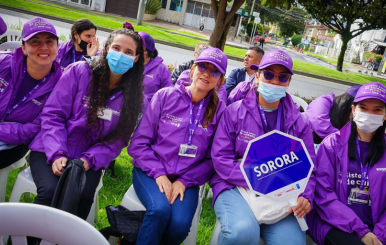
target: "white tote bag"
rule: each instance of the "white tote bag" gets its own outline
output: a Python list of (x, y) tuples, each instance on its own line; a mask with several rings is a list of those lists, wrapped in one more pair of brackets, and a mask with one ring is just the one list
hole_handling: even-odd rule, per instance
[(248, 189), (241, 187), (237, 187), (239, 191), (250, 207), (256, 219), (259, 224), (273, 224), (288, 216), (289, 215), (288, 211), (291, 205), (287, 202), (282, 202), (274, 201), (270, 199), (263, 196), (259, 196), (252, 191)]

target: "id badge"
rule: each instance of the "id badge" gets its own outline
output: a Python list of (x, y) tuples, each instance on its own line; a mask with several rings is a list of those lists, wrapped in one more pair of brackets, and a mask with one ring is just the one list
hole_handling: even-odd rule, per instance
[(362, 190), (358, 188), (352, 188), (351, 191), (349, 199), (352, 202), (360, 203), (365, 204), (367, 204), (369, 200), (370, 195), (369, 191), (365, 190)]
[(98, 118), (109, 121), (113, 120), (112, 119), (112, 110), (108, 108), (105, 108), (101, 110), (98, 113)]
[(193, 145), (183, 144), (181, 144), (180, 147), (179, 152), (179, 156), (192, 157), (192, 158), (196, 157), (198, 147)]

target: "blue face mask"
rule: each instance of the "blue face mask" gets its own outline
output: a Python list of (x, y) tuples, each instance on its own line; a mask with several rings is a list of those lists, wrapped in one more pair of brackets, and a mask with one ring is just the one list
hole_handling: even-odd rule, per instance
[(258, 91), (260, 95), (262, 95), (264, 100), (269, 103), (272, 103), (278, 101), (282, 98), (286, 96), (286, 91), (288, 88), (288, 86), (283, 86), (275, 85), (263, 82), (259, 82), (259, 86), (257, 90)]
[(106, 57), (107, 61), (108, 59), (108, 64), (112, 72), (116, 74), (122, 74), (126, 72), (133, 67), (135, 56), (133, 56), (127, 55), (121, 52), (116, 51), (110, 48), (110, 49)]

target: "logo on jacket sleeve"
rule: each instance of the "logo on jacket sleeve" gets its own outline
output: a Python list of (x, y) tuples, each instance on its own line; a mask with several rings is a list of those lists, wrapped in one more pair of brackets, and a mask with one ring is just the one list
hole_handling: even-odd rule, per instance
[(144, 76), (151, 78), (155, 77), (154, 76), (153, 74), (147, 74)]

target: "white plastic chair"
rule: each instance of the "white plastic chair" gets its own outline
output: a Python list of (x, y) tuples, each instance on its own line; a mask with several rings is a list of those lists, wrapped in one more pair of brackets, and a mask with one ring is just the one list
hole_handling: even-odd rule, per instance
[[(44, 239), (41, 243), (45, 245), (64, 244), (102, 245), (107, 245), (109, 244), (99, 231), (85, 221), (69, 213), (53, 208), (41, 205), (25, 203), (0, 203), (0, 215), (1, 219), (0, 226), (0, 237), (6, 235), (6, 236), (10, 235), (12, 240), (12, 245), (27, 245), (26, 236), (31, 236)], [(2, 239), (0, 239), (0, 245), (4, 244)]]
[[(197, 240), (197, 236), (198, 230), (199, 220), (202, 209), (202, 200), (205, 194), (205, 185), (201, 186), (200, 186), (198, 203), (195, 214), (193, 218), (192, 223), (188, 237), (184, 240), (183, 244), (186, 245), (195, 245)], [(125, 194), (122, 200), (121, 205), (132, 211), (146, 211), (146, 209), (141, 202), (135, 192), (134, 186), (132, 185)], [(110, 245), (113, 245), (117, 244), (118, 238), (114, 237), (110, 237), (109, 241)]]
[(26, 163), (26, 156), (30, 153), (28, 152), (25, 156), (18, 161), (9, 166), (5, 168), (0, 170), (0, 203), (3, 202), (5, 202), (6, 191), (6, 187), (9, 173), (15, 169), (19, 168), (25, 165)]
[(12, 51), (18, 48), (20, 48), (22, 43), (19, 41), (9, 41), (11, 42), (7, 42), (0, 44), (0, 51)]
[[(218, 237), (221, 230), (221, 225), (218, 219), (216, 219), (216, 222), (214, 230), (212, 234), (212, 237), (210, 241), (209, 245), (217, 245), (218, 243)], [(306, 244), (309, 245), (317, 245), (307, 234), (306, 239)], [(265, 244), (262, 238), (261, 238), (259, 242), (259, 245), (263, 245)], [(283, 241), (283, 244), (285, 244), (285, 241)]]
[(20, 41), (21, 43), (21, 40), (22, 32), (18, 30), (7, 30), (4, 34), (0, 36), (0, 40), (1, 39), (6, 36), (7, 38), (7, 42), (16, 41)]
[(302, 107), (305, 112), (308, 106), (308, 103), (301, 98), (294, 95), (291, 95), (292, 99), (293, 99), (294, 103)]
[[(32, 176), (30, 167), (28, 167), (28, 168), (19, 173), (15, 185), (14, 185), (10, 199), (10, 202), (19, 202), (22, 194), (27, 192), (30, 193), (37, 194), (37, 188), (35, 184)], [(87, 218), (87, 222), (89, 222), (92, 226), (97, 221), (98, 215), (98, 205), (99, 207), (98, 198), (98, 194), (99, 190), (103, 187), (102, 176), (101, 179), (97, 187), (94, 198), (94, 203), (93, 203), (89, 214)]]

